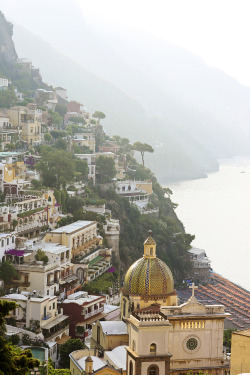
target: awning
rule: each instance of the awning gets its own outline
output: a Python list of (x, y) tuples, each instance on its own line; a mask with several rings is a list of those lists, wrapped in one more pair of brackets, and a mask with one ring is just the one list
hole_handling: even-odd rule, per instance
[(69, 316), (63, 315), (62, 315), (58, 317), (49, 323), (41, 327), (43, 329), (49, 329), (55, 326), (68, 318), (69, 318)]
[(99, 314), (98, 314), (90, 318), (85, 320), (84, 322), (80, 322), (75, 325), (78, 326), (84, 326), (86, 324), (90, 324), (97, 321), (98, 320), (102, 319), (103, 318), (108, 314), (104, 313), (101, 313)]
[(71, 339), (71, 336), (69, 336), (65, 334), (63, 334), (61, 338), (62, 339), (58, 339), (58, 337), (56, 340), (57, 344), (62, 344), (66, 342), (67, 340)]

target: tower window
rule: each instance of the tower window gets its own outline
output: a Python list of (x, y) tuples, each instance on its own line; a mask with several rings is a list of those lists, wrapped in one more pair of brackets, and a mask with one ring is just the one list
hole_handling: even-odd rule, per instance
[(151, 365), (148, 369), (148, 375), (159, 375), (159, 367), (156, 365)]
[(133, 365), (132, 361), (130, 361), (129, 370), (129, 375), (133, 375)]
[(136, 349), (135, 339), (134, 341), (133, 339), (132, 346), (132, 350), (135, 351)]
[(151, 246), (150, 250), (150, 254), (152, 257), (153, 253), (153, 248)]
[(154, 343), (153, 342), (150, 346), (150, 353), (152, 354), (156, 354), (156, 344)]

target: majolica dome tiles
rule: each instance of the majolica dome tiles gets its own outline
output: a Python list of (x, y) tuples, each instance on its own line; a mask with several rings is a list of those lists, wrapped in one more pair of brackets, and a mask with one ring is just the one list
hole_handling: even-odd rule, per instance
[(174, 291), (174, 283), (172, 274), (168, 266), (164, 262), (159, 259), (155, 257), (151, 258), (144, 257), (136, 261), (128, 270), (126, 275), (123, 290), (124, 295), (133, 295), (140, 296), (146, 299), (153, 298), (164, 298), (168, 295)]

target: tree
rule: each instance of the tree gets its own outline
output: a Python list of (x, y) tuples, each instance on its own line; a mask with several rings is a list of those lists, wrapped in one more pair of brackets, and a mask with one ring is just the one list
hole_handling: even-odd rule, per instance
[(51, 117), (53, 125), (61, 126), (63, 121), (63, 119), (59, 114), (58, 112), (53, 112), (49, 115), (51, 115)]
[(153, 153), (154, 151), (154, 149), (149, 145), (145, 143), (144, 144), (140, 142), (135, 142), (133, 145), (133, 150), (137, 151), (141, 153), (143, 168), (144, 166), (144, 153), (147, 152)]
[(93, 154), (93, 152), (89, 147), (84, 145), (82, 146), (76, 145), (78, 144), (73, 144), (72, 149), (74, 154)]
[(60, 186), (72, 181), (75, 175), (75, 164), (73, 158), (71, 154), (63, 150), (55, 149), (47, 147), (43, 147), (41, 150), (42, 157), (37, 167), (38, 171), (41, 172), (44, 185), (50, 187), (56, 187), (60, 190)]
[(64, 368), (69, 368), (70, 366), (70, 361), (69, 354), (74, 351), (77, 350), (84, 349), (85, 347), (84, 343), (79, 339), (69, 339), (69, 340), (60, 346), (60, 366)]
[(91, 116), (98, 119), (98, 125), (100, 121), (100, 119), (104, 119), (106, 116), (103, 112), (99, 111), (95, 111), (93, 115)]
[(10, 284), (11, 280), (18, 277), (18, 274), (15, 268), (10, 261), (7, 261), (0, 263), (0, 277), (6, 284)]
[(96, 166), (99, 174), (100, 181), (101, 183), (105, 183), (111, 181), (111, 179), (115, 177), (116, 173), (115, 164), (114, 159), (110, 157), (99, 156), (96, 162)]
[[(9, 342), (3, 338), (3, 333), (0, 336), (0, 354), (1, 360), (0, 375), (27, 375), (31, 372), (29, 370), (39, 366), (40, 363), (38, 359), (34, 359), (30, 350), (23, 350), (19, 348), (15, 347)], [(10, 311), (14, 310), (17, 306), (16, 302), (12, 302), (0, 300), (0, 328), (1, 332), (5, 332), (5, 318), (9, 313)]]
[(72, 116), (67, 119), (71, 122), (76, 123), (74, 124), (79, 124), (79, 123), (84, 125), (85, 123), (86, 125), (86, 122), (84, 118), (82, 117), (76, 116)]
[(65, 152), (67, 148), (67, 142), (66, 140), (62, 138), (58, 138), (56, 141), (54, 147), (55, 145), (55, 148), (64, 150)]
[(14, 231), (17, 225), (18, 225), (18, 221), (15, 219), (13, 219), (12, 223), (12, 227)]
[(46, 254), (42, 249), (38, 249), (36, 253), (35, 257), (37, 261), (43, 261), (45, 265), (47, 262), (48, 264), (48, 260), (49, 260), (47, 255)]
[(31, 182), (32, 187), (35, 189), (40, 189), (42, 188), (42, 184), (41, 181), (34, 179), (32, 179)]
[(81, 209), (81, 211), (84, 203), (83, 197), (82, 199), (80, 196), (72, 196), (74, 197), (70, 197), (67, 201), (67, 208), (68, 212), (74, 213), (76, 210)]
[(13, 90), (8, 89), (6, 90), (1, 90), (0, 93), (0, 108), (9, 108), (15, 104), (16, 100), (16, 96)]
[(53, 138), (56, 139), (60, 138), (65, 137), (67, 136), (67, 132), (63, 130), (52, 130), (50, 133)]
[(65, 117), (64, 116), (67, 112), (67, 107), (63, 105), (57, 104), (55, 108), (55, 110), (61, 117)]
[(85, 160), (81, 160), (77, 159), (75, 161), (75, 168), (78, 175), (81, 180), (83, 179), (83, 180), (87, 178), (88, 177), (89, 169), (87, 162)]
[(52, 139), (52, 137), (50, 133), (46, 133), (45, 132), (44, 137), (45, 142), (50, 142)]
[(49, 359), (48, 364), (48, 373), (44, 373), (44, 375), (71, 375), (71, 373), (69, 369), (54, 369), (54, 367), (53, 363), (51, 359)]
[(13, 345), (18, 345), (18, 344), (20, 341), (20, 336), (18, 334), (14, 334), (10, 336), (9, 339), (9, 340), (12, 344)]
[(226, 329), (224, 330), (223, 345), (230, 351), (231, 349), (231, 345), (232, 333), (236, 330), (234, 329)]

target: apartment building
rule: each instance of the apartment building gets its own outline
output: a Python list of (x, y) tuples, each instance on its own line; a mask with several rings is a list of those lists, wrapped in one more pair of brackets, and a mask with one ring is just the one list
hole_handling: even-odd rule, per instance
[(102, 244), (102, 237), (97, 235), (97, 222), (93, 221), (83, 221), (79, 220), (71, 224), (58, 228), (47, 233), (44, 240), (49, 243), (59, 243), (70, 248), (72, 252), (72, 259), (81, 254), (86, 254), (97, 247), (97, 246)]
[(62, 306), (64, 314), (70, 316), (70, 322), (69, 333), (72, 338), (80, 338), (84, 339), (91, 334), (92, 326), (93, 323), (105, 317), (104, 309), (105, 297), (101, 296), (88, 295), (88, 292), (79, 292), (69, 296), (68, 298), (63, 301)]
[(58, 306), (58, 300), (56, 296), (41, 296), (34, 292), (32, 293), (18, 293), (6, 295), (0, 298), (4, 300), (13, 301), (17, 303), (17, 307), (8, 315), (7, 320), (12, 317), (15, 318), (17, 326), (21, 328), (28, 328), (42, 333), (45, 341), (55, 341), (60, 344), (70, 338), (69, 335), (69, 317), (63, 314), (62, 310)]

